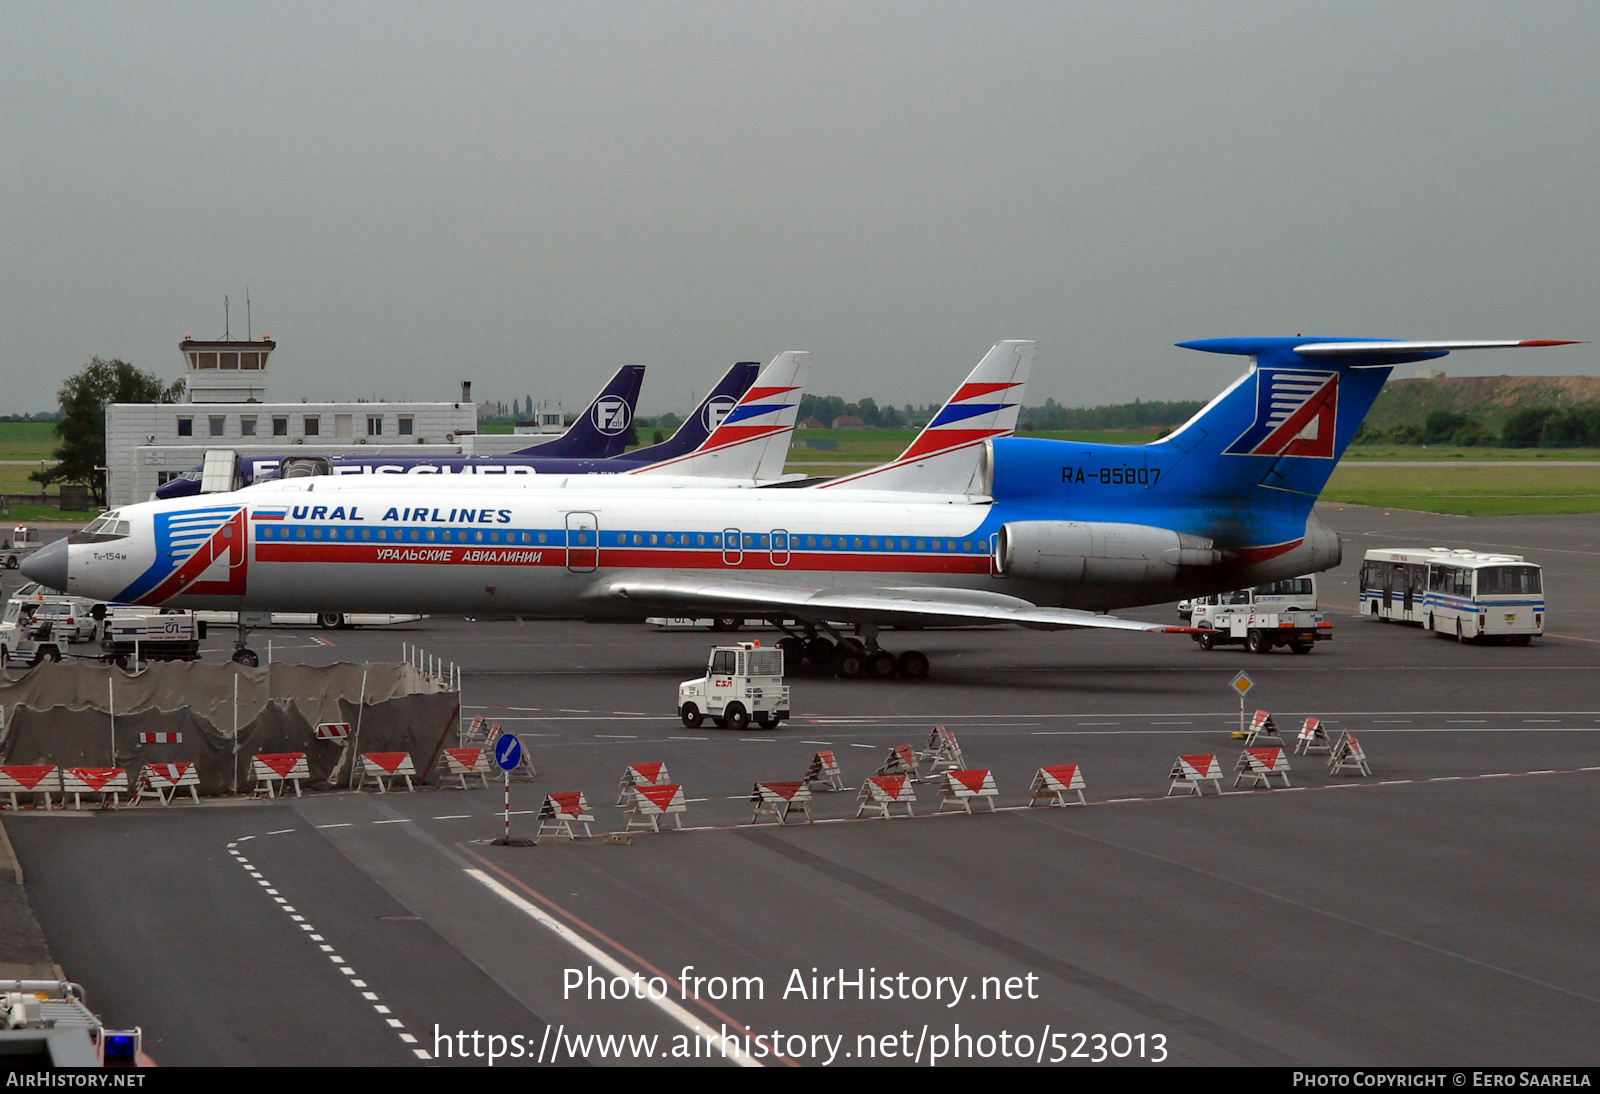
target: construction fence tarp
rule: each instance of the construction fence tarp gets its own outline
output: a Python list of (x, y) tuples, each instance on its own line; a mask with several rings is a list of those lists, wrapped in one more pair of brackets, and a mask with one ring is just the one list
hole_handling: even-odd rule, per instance
[[(272, 665), (253, 669), (233, 664), (155, 663), (134, 678), (114, 667), (77, 664), (43, 664), (15, 682), (0, 683), (0, 763), (125, 767), (134, 781), (145, 763), (196, 762), (202, 795), (253, 789), (251, 756), (262, 753), (306, 752), (312, 783), (348, 784), (352, 766), (345, 742), (317, 739), (314, 727), (325, 722), (349, 723), (360, 752), (407, 752), (428, 782), (440, 779), (440, 755), (459, 726), (459, 696), (408, 664)], [(175, 743), (144, 743), (152, 734), (178, 734)], [(238, 732), (234, 735), (236, 680)]]

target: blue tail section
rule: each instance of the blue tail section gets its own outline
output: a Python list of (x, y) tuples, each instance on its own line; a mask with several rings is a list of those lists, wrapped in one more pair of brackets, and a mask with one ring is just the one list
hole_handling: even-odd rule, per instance
[(755, 382), (761, 368), (758, 362), (738, 362), (724, 375), (702, 402), (671, 437), (659, 444), (634, 450), (618, 458), (617, 462), (625, 462), (630, 466), (644, 466), (689, 454), (702, 446)]
[(1182, 344), (1184, 348), (1251, 357), (1251, 369), (1169, 437), (1140, 447), (1015, 438), (995, 439), (993, 497), (1007, 509), (1048, 510), (1052, 519), (1139, 523), (1212, 538), (1220, 549), (1245, 550), (1295, 542), (1303, 536), (1312, 506), (1396, 364), (1444, 355), (1440, 352), (1371, 353), (1352, 358), (1298, 356), (1296, 346), (1329, 344), (1332, 338), (1225, 338)]
[(621, 368), (565, 433), (555, 439), (518, 450), (515, 454), (568, 458), (609, 458), (619, 455), (625, 450), (645, 370), (642, 365), (629, 365)]

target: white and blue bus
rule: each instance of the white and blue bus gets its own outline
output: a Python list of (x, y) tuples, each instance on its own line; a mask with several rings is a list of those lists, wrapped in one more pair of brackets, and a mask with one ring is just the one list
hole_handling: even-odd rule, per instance
[(1379, 620), (1420, 623), (1428, 630), (1462, 640), (1491, 640), (1523, 645), (1544, 632), (1545, 608), (1541, 568), (1518, 555), (1481, 553), (1469, 549), (1431, 548), (1368, 550), (1360, 574), (1360, 613)]

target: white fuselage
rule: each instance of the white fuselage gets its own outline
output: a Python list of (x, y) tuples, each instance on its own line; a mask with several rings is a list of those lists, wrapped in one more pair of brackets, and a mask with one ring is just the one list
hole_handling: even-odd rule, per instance
[[(366, 480), (321, 478), (261, 483), (237, 492), (138, 504), (119, 510), (131, 528), (127, 538), (71, 546), (68, 583), (74, 595), (200, 608), (294, 611), (487, 611), (536, 617), (632, 618), (647, 615), (647, 605), (616, 601), (604, 587), (620, 573), (698, 571), (770, 584), (819, 583), (838, 588), (918, 585), (995, 588), (1023, 596), (1017, 582), (990, 577), (990, 543), (980, 529), (990, 511), (989, 499), (860, 491), (758, 490), (689, 486), (645, 491), (589, 477), (551, 477), (510, 488), (501, 483), (406, 481), (391, 487)], [(243, 529), (243, 556), (218, 554), (215, 563), (173, 581), (170, 562), (207, 534), (218, 548), (232, 548), (230, 521)]]

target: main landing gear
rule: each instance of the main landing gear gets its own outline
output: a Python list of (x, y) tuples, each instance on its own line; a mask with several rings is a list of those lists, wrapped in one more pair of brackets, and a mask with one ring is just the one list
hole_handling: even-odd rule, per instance
[(251, 627), (246, 626), (243, 620), (243, 613), (241, 612), (236, 634), (234, 649), (231, 660), (245, 667), (254, 668), (259, 666), (260, 660), (259, 655), (253, 650), (247, 647), (247, 642)]
[(929, 660), (925, 654), (912, 650), (896, 655), (878, 645), (876, 626), (860, 626), (860, 637), (846, 636), (824, 623), (797, 633), (784, 627), (787, 635), (778, 644), (784, 650), (786, 667), (804, 664), (814, 672), (846, 679), (888, 680), (897, 677), (908, 680), (925, 680), (929, 674)]

